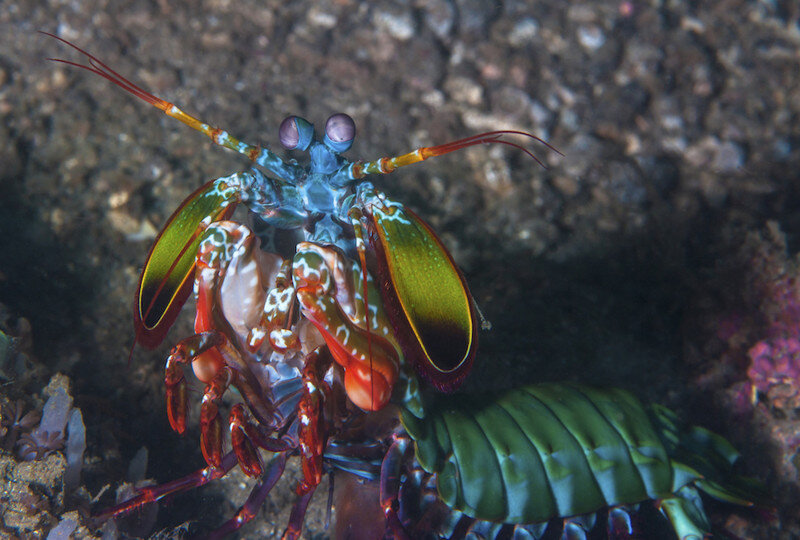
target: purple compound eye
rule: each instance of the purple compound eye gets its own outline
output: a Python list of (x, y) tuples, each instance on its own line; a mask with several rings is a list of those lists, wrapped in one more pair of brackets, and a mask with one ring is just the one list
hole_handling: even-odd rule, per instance
[(313, 125), (304, 119), (296, 116), (289, 116), (281, 122), (279, 129), (279, 139), (281, 144), (288, 150), (297, 149), (303, 151), (307, 149), (313, 139), (314, 131)]
[(338, 113), (331, 116), (326, 122), (324, 142), (326, 145), (337, 153), (346, 151), (351, 147), (356, 133), (355, 124), (352, 118), (346, 114), (342, 113)]

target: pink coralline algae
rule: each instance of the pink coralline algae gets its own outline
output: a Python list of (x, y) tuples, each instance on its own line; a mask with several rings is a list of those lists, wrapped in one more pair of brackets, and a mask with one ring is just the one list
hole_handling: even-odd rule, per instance
[(800, 287), (795, 276), (783, 276), (773, 282), (764, 285), (764, 295), (765, 305), (763, 311), (767, 320), (766, 331), (769, 335), (775, 336), (800, 334)]
[(800, 407), (800, 340), (791, 336), (790, 338), (773, 338), (760, 341), (747, 352), (752, 362), (747, 373), (751, 386), (751, 399), (755, 403), (758, 393), (766, 397), (771, 406), (782, 411), (788, 415), (794, 410)]
[(800, 259), (787, 256), (786, 238), (776, 223), (770, 222), (764, 230), (748, 234), (736, 258), (745, 272), (743, 281), (739, 284), (742, 304), (738, 317), (729, 316), (719, 325), (717, 336), (730, 346), (725, 355), (733, 365), (747, 365), (747, 380), (739, 384), (736, 405), (742, 412), (760, 401), (783, 418), (793, 418), (795, 409), (800, 408), (800, 263)]

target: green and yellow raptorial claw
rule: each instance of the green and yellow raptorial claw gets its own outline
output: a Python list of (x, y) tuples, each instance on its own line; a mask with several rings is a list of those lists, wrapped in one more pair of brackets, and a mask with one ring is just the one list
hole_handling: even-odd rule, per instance
[(477, 349), (478, 316), (465, 280), (449, 253), (431, 227), (418, 216), (398, 203), (382, 199), (368, 192), (365, 196), (363, 217), (358, 221), (366, 227), (368, 241), (376, 256), (384, 305), (391, 319), (406, 358), (410, 359), (416, 370), (440, 390), (449, 392), (459, 386), (469, 371)]
[(149, 348), (154, 348), (162, 341), (192, 289), (197, 251), (202, 232), (210, 223), (230, 217), (237, 205), (236, 192), (227, 185), (225, 177), (205, 184), (189, 196), (172, 215), (155, 241), (147, 258), (138, 285), (134, 311), (134, 322), (137, 342)]

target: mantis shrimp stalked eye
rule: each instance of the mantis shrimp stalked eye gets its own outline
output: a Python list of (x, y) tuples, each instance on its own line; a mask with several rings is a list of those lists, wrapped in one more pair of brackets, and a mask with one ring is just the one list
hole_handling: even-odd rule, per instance
[(314, 127), (304, 119), (294, 116), (289, 116), (281, 122), (279, 129), (279, 139), (282, 146), (288, 150), (295, 150), (306, 151), (312, 141), (314, 134)]
[(325, 129), (324, 143), (335, 152), (340, 153), (346, 151), (351, 147), (355, 137), (356, 132), (355, 123), (351, 117), (343, 113), (337, 113), (328, 118), (326, 122)]

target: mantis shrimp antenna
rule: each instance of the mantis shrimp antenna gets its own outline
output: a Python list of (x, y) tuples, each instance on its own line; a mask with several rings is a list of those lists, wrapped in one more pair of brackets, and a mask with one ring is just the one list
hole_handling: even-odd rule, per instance
[(150, 104), (163, 112), (167, 115), (178, 120), (192, 128), (205, 134), (215, 143), (219, 145), (245, 155), (253, 161), (258, 162), (264, 151), (259, 147), (238, 140), (224, 130), (209, 125), (186, 113), (173, 104), (162, 99), (148, 92), (118, 73), (98, 58), (69, 41), (49, 32), (40, 31), (40, 33), (51, 37), (67, 45), (80, 53), (88, 59), (88, 65), (58, 58), (48, 58), (48, 60), (65, 64), (89, 71), (110, 81), (129, 93)]
[(370, 174), (387, 174), (400, 167), (420, 162), (432, 157), (440, 156), (461, 149), (481, 144), (498, 143), (514, 147), (524, 152), (545, 169), (544, 163), (525, 147), (503, 138), (509, 135), (516, 135), (529, 138), (540, 143), (562, 156), (561, 152), (539, 137), (527, 132), (512, 130), (498, 130), (475, 135), (433, 147), (422, 147), (408, 153), (394, 157), (385, 157), (371, 162), (359, 162), (351, 164), (349, 172), (352, 179), (358, 179)]

